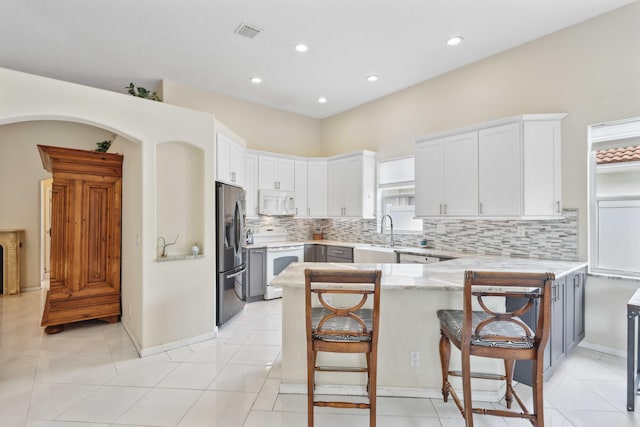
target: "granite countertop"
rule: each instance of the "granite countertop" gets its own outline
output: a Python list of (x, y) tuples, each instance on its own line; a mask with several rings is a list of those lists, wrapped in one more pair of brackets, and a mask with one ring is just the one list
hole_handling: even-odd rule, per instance
[(426, 247), (414, 246), (416, 247), (406, 246), (392, 246), (368, 243), (351, 242), (327, 240), (306, 240), (304, 241), (296, 241), (274, 242), (251, 244), (244, 244), (247, 249), (270, 247), (293, 246), (305, 244), (318, 244), (330, 246), (338, 246), (354, 248), (371, 249), (407, 254), (414, 254), (418, 255), (439, 257), (446, 258), (454, 258), (474, 256), (477, 257), (484, 257), (484, 255), (473, 252), (463, 252), (449, 251)]
[(304, 269), (308, 268), (325, 269), (382, 269), (381, 288), (390, 290), (413, 289), (436, 290), (463, 290), (464, 270), (519, 272), (552, 272), (558, 278), (585, 267), (588, 263), (582, 262), (487, 256), (467, 256), (447, 261), (430, 264), (372, 264), (358, 263), (354, 264), (342, 263), (293, 263), (272, 280), (270, 285), (276, 287), (299, 287), (304, 286)]

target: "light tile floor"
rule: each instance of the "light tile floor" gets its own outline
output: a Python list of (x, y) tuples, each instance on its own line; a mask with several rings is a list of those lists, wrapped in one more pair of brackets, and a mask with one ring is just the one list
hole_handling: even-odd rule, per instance
[[(306, 425), (306, 396), (279, 394), (281, 330), (281, 299), (249, 304), (244, 311), (221, 328), (219, 338), (140, 359), (121, 325), (91, 321), (70, 325), (62, 334), (47, 336), (40, 327), (43, 293), (35, 291), (0, 298), (0, 425), (4, 427), (144, 427), (150, 426), (183, 427), (294, 427)], [(626, 360), (577, 347), (545, 385), (546, 426), (640, 426), (640, 416), (626, 411), (625, 390)], [(378, 426), (383, 427), (401, 427), (464, 426), (464, 422), (452, 401), (445, 404), (439, 399), (394, 398), (379, 397)], [(317, 408), (316, 426), (347, 427), (365, 427), (369, 424), (367, 411)], [(476, 426), (528, 426), (527, 421), (486, 416), (475, 416)], [(524, 395), (530, 394), (527, 386), (518, 385)]]

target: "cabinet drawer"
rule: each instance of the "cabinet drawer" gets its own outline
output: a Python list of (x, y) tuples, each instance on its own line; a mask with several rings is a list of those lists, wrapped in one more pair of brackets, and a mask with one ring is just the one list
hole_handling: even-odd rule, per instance
[(349, 247), (335, 246), (327, 246), (327, 262), (349, 262), (349, 263), (353, 262), (353, 248)]

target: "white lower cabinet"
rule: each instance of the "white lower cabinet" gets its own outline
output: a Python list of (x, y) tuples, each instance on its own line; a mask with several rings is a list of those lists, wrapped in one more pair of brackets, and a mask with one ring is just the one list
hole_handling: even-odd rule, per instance
[(485, 123), (420, 139), (416, 144), (415, 170), (416, 206), (416, 217), (436, 216), (487, 217), (549, 217), (560, 216), (562, 211), (561, 190), (561, 121), (566, 113), (522, 115)]

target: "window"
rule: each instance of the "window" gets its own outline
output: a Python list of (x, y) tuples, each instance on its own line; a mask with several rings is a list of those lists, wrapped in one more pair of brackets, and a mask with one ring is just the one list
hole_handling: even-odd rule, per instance
[(640, 118), (591, 126), (589, 134), (590, 144), (589, 169), (589, 254), (590, 268), (592, 272), (627, 277), (640, 277)]
[[(378, 194), (380, 218), (384, 215), (390, 215), (393, 220), (394, 227), (394, 231), (415, 231), (422, 232), (422, 220), (415, 218), (415, 197), (414, 156), (384, 161), (379, 162), (379, 189)], [(390, 225), (386, 223), (387, 229)]]

